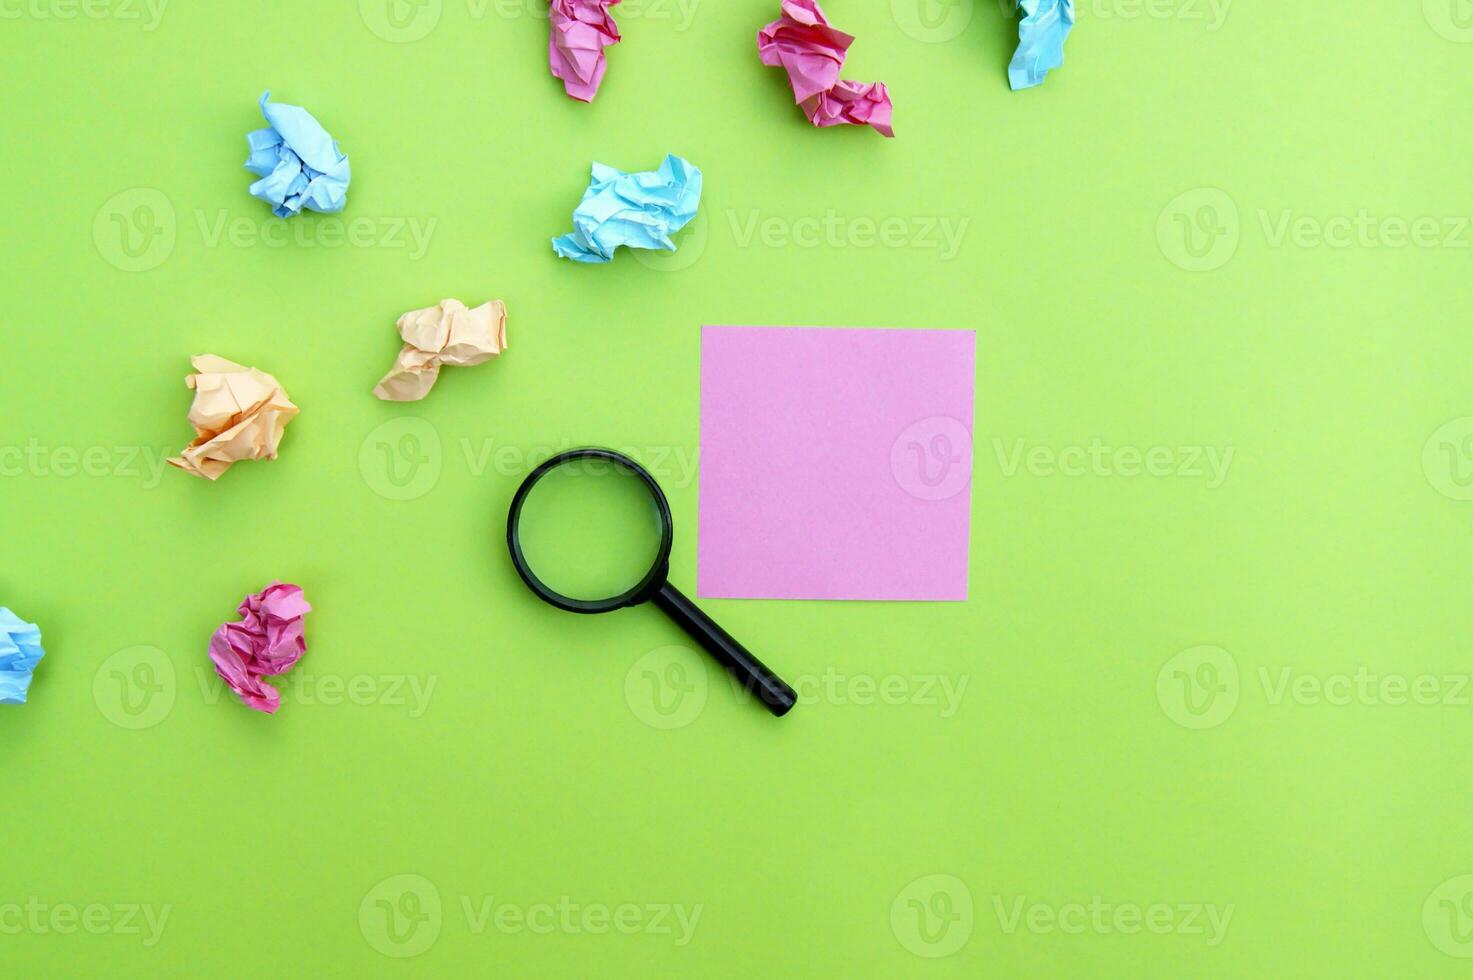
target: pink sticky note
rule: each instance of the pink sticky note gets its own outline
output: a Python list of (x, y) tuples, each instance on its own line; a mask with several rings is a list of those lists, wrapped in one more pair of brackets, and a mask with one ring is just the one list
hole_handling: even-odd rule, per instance
[(975, 334), (971, 331), (706, 326), (702, 338), (698, 595), (715, 598), (962, 600), (967, 599)]

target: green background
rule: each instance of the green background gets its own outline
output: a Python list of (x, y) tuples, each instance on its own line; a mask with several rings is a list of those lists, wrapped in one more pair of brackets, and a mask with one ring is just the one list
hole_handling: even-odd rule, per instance
[[(525, 4), (447, 0), (426, 37), (395, 42), (376, 3), (169, 3), (153, 31), (126, 7), (6, 0), (1, 27), (4, 358), (0, 360), (1, 603), (43, 626), (47, 651), (27, 706), (0, 708), (5, 793), (0, 928), (8, 906), (168, 905), (162, 936), (31, 927), (0, 932), (0, 969), (9, 975), (164, 974), (754, 976), (1454, 976), (1468, 972), (1473, 844), (1468, 832), (1469, 639), (1473, 364), (1466, 355), (1473, 233), (1457, 224), (1473, 211), (1467, 30), (1453, 0), (1355, 5), (1234, 2), (1221, 19), (1196, 0), (1087, 0), (1060, 71), (1028, 93), (1005, 86), (1015, 27), (993, 0), (954, 3), (829, 0), (832, 21), (858, 37), (844, 75), (891, 86), (899, 138), (809, 128), (753, 45), (776, 0), (625, 3), (604, 89), (593, 106), (569, 101), (546, 70), (546, 21)], [(570, 444), (602, 443), (687, 461), (697, 446), (701, 323), (975, 328), (979, 334), (970, 602), (955, 604), (716, 602), (707, 607), (806, 695), (782, 722), (743, 702), (652, 609), (576, 618), (537, 602), (518, 584), (500, 541), (505, 504), (529, 461)], [(673, 151), (705, 171), (704, 212), (675, 258), (581, 267), (552, 257), (594, 158), (628, 170), (651, 169)], [(188, 356), (208, 351), (271, 371), (302, 408), (275, 463), (240, 464), (215, 485), (145, 467), (187, 442)], [(266, 89), (315, 113), (351, 157), (354, 177), (345, 214), (292, 218), (284, 248), (241, 163)], [(245, 711), (210, 681), (206, 641), (244, 595), (276, 578), (306, 587), (309, 651), (274, 718)], [(508, 302), (510, 351), (493, 364), (449, 372), (423, 404), (387, 405), (369, 394), (397, 351), (396, 315), (447, 297)], [(473, 927), (486, 897), (496, 906), (639, 907), (639, 933)], [(1277, 691), (1280, 682), (1364, 671), (1407, 684), (1433, 675), (1436, 705)], [(1313, 230), (1364, 212), (1378, 219), (1438, 218), (1439, 241), (1397, 245), (1395, 234), (1316, 245)], [(697, 480), (670, 461), (659, 468), (677, 519), (674, 580), (694, 586)], [(864, 221), (968, 221), (954, 257), (919, 240), (865, 247)], [(1170, 447), (1173, 475), (1136, 474), (1125, 457), (1062, 473), (1097, 438), (1110, 447)], [(439, 897), (441, 914), (397, 946), (377, 903), (401, 898), (401, 875), (421, 875), (404, 910)], [(1094, 898), (1113, 907), (1172, 907), (1164, 935), (1076, 917)], [(673, 662), (698, 690), (666, 717), (641, 692)], [(816, 248), (787, 244), (782, 230), (833, 211), (845, 232)], [(1185, 446), (1234, 452), (1224, 481), (1190, 475)], [(1226, 243), (1197, 272), (1177, 215)], [(702, 906), (689, 943), (647, 909)], [(397, 220), (434, 229), (422, 256), (391, 231)], [(1177, 908), (1233, 908), (1221, 936)], [(936, 702), (941, 683), (967, 686), (953, 711)], [(133, 224), (136, 260), (124, 253), (115, 215)], [(338, 241), (354, 219), (370, 220), (357, 245)], [(1019, 899), (1041, 918), (1012, 923)], [(743, 238), (753, 215), (773, 233)], [(1308, 223), (1279, 239), (1282, 216)]]

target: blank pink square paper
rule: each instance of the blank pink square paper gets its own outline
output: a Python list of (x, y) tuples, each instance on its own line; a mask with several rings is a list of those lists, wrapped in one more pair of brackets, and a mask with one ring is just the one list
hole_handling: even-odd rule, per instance
[(963, 600), (967, 598), (975, 349), (975, 331), (705, 326), (702, 333), (698, 593), (701, 597), (882, 600)]

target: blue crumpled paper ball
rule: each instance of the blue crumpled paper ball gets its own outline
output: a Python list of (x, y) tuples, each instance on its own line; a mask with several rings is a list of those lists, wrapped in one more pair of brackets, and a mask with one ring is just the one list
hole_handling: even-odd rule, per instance
[(551, 241), (556, 255), (583, 263), (605, 263), (611, 261), (618, 246), (674, 251), (676, 247), (669, 236), (691, 222), (698, 209), (702, 187), (702, 172), (687, 161), (671, 153), (655, 172), (625, 173), (607, 165), (593, 162), (591, 181), (573, 215), (574, 230)]
[(24, 622), (8, 608), (0, 607), (0, 704), (25, 704), (34, 669), (44, 656), (39, 628), (34, 624)]
[(301, 107), (271, 102), (269, 90), (260, 99), (261, 110), (270, 126), (247, 134), (250, 154), (245, 167), (261, 178), (250, 186), (252, 196), (270, 203), (276, 216), (285, 218), (297, 214), (304, 208), (324, 213), (336, 213), (344, 208), (351, 175), (347, 156), (340, 151), (336, 142), (308, 111)]
[(1019, 0), (1019, 4), (1025, 15), (1019, 26), (1019, 43), (1008, 69), (1010, 88), (1017, 90), (1042, 84), (1048, 72), (1061, 66), (1064, 59), (1063, 51), (1064, 43), (1075, 22), (1074, 0)]

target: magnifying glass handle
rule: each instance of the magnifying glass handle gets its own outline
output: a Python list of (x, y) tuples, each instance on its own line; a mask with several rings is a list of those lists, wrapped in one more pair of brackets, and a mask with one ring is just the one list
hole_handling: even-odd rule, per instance
[(697, 640), (776, 716), (785, 715), (796, 703), (797, 697), (794, 691), (677, 589), (666, 581), (654, 597), (655, 603)]

